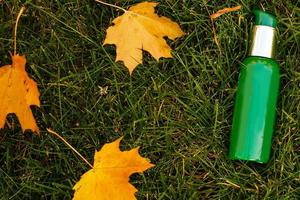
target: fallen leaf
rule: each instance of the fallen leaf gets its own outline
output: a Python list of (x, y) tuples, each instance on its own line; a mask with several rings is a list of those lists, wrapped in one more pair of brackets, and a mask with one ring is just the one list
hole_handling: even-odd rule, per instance
[(178, 24), (165, 17), (159, 17), (155, 12), (155, 7), (159, 4), (152, 2), (143, 2), (131, 7), (122, 15), (113, 20), (113, 25), (108, 28), (106, 38), (103, 44), (115, 44), (117, 54), (116, 61), (123, 61), (129, 72), (131, 74), (138, 64), (142, 64), (142, 49), (148, 52), (157, 60), (162, 57), (168, 58), (172, 57), (171, 53), (171, 49), (164, 38), (166, 35), (169, 39), (173, 40), (184, 35), (184, 33), (181, 29)]
[(0, 68), (0, 128), (4, 128), (6, 116), (11, 113), (15, 113), (21, 125), (23, 133), (26, 130), (31, 130), (36, 133), (40, 133), (30, 107), (31, 105), (40, 106), (39, 93), (36, 82), (29, 77), (26, 72), (25, 69), (26, 60), (25, 55), (21, 56), (17, 54), (18, 55), (12, 55), (12, 65), (7, 65)]
[(211, 15), (210, 16), (211, 19), (213, 20), (224, 14), (231, 12), (236, 11), (241, 9), (241, 6), (239, 5), (231, 8), (225, 8), (220, 10), (215, 13), (214, 13)]
[(96, 152), (94, 158), (94, 163), (93, 168), (84, 174), (74, 187), (75, 192), (73, 200), (128, 200), (136, 199), (135, 197), (135, 193), (137, 190), (134, 186), (129, 183), (129, 177), (134, 173), (140, 173), (154, 166), (144, 158), (140, 156), (138, 152), (138, 148), (135, 148), (129, 151), (120, 151), (119, 146), (120, 142), (122, 138), (121, 138), (111, 143), (105, 144), (100, 151)]

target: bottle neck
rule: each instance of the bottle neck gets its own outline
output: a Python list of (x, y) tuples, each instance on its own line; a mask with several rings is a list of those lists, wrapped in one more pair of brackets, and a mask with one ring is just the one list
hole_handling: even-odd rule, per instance
[(250, 56), (256, 56), (270, 58), (274, 58), (275, 52), (275, 28), (268, 26), (259, 25), (255, 25), (253, 30), (253, 34), (252, 39), (253, 37), (252, 43), (250, 49)]

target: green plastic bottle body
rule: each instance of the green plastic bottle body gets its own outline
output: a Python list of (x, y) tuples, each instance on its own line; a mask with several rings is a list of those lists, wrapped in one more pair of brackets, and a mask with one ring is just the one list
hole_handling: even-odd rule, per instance
[(279, 64), (274, 59), (254, 56), (250, 56), (243, 61), (239, 79), (238, 88), (235, 105), (234, 112), (233, 124), (230, 141), (229, 157), (232, 159), (246, 160), (255, 161), (261, 163), (266, 163), (269, 159), (270, 154), (273, 131), (275, 125), (276, 107), (278, 97), (280, 80)]

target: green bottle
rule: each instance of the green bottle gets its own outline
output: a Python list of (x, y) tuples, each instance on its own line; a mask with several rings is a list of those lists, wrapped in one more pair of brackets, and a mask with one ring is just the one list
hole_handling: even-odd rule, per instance
[(250, 51), (250, 55), (242, 62), (235, 105), (234, 109), (233, 124), (230, 141), (229, 156), (231, 159), (253, 161), (261, 163), (266, 163), (269, 159), (271, 147), (272, 137), (275, 121), (277, 98), (278, 99), (280, 78), (279, 65), (274, 59), (275, 33), (277, 22), (276, 18), (270, 14), (260, 10), (255, 10), (255, 25), (253, 31), (253, 36)]

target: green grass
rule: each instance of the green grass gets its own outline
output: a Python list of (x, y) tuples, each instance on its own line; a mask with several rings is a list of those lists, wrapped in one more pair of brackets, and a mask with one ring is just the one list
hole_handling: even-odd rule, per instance
[[(115, 46), (102, 46), (106, 29), (111, 23), (112, 19), (123, 12), (98, 4), (93, 1), (66, 0), (32, 1), (28, 0), (26, 5), (28, 9), (21, 19), (18, 32), (18, 52), (27, 56), (27, 70), (33, 79), (37, 81), (41, 94), (41, 109), (33, 108), (41, 133), (40, 138), (30, 133), (23, 135), (17, 120), (14, 116), (8, 117), (13, 129), (6, 128), (0, 131), (0, 200), (51, 199), (56, 200), (71, 199), (73, 194), (72, 187), (89, 168), (84, 162), (56, 137), (46, 132), (45, 128), (50, 127), (60, 133), (92, 163), (95, 149), (100, 149), (103, 144), (124, 136), (120, 149), (127, 150), (141, 145), (140, 153), (157, 165), (142, 175), (132, 175), (131, 181), (140, 191), (136, 194), (139, 199), (299, 199), (300, 195), (300, 123), (300, 2), (295, 0), (281, 0), (259, 1), (244, 0), (238, 1), (204, 1), (194, 0), (186, 1), (172, 0), (162, 1), (158, 8), (158, 13), (166, 16), (179, 23), (188, 35), (174, 42), (168, 41), (173, 49), (174, 59), (162, 59), (158, 62), (145, 53), (144, 63), (137, 68), (131, 78), (122, 63), (115, 63)], [(240, 64), (247, 54), (249, 33), (252, 25), (251, 9), (257, 6), (274, 13), (279, 18), (277, 59), (282, 67), (281, 91), (278, 105), (276, 129), (273, 140), (271, 157), (269, 163), (265, 165), (229, 160), (227, 156), (233, 109)], [(25, 1), (0, 1), (0, 66), (11, 63), (9, 53), (12, 49), (12, 30), (17, 13)], [(209, 15), (222, 8), (234, 6), (238, 4), (243, 5), (241, 11), (224, 15), (217, 20), (216, 24), (221, 50), (214, 44)], [(109, 1), (125, 8), (139, 1)], [(101, 95), (99, 86), (108, 88), (108, 95)]]

